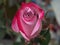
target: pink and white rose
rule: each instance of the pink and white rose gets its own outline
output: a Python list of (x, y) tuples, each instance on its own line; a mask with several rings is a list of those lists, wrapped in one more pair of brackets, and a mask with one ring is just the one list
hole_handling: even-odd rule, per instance
[(42, 27), (42, 20), (44, 16), (44, 12), (42, 8), (35, 4), (30, 2), (31, 3), (22, 3), (22, 5), (18, 10), (16, 13), (16, 14), (13, 19), (12, 22), (12, 28), (14, 31), (19, 33), (20, 32), (23, 37), (28, 41), (29, 41), (33, 38), (37, 36), (41, 31)]

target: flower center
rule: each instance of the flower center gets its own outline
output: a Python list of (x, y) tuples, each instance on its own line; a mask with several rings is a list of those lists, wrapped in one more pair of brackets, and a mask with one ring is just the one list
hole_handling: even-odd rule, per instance
[(23, 16), (25, 20), (30, 21), (33, 17), (34, 19), (34, 14), (33, 10), (29, 9), (31, 8), (26, 8), (24, 12)]

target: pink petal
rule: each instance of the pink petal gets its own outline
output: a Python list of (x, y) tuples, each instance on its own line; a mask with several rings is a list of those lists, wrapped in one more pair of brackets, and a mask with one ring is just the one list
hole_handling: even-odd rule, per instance
[(30, 41), (30, 39), (26, 37), (26, 35), (22, 32), (20, 30), (21, 35), (28, 41)]
[(12, 27), (13, 31), (18, 32), (19, 32), (19, 30), (16, 17), (15, 16), (12, 22)]
[(44, 10), (39, 6), (33, 3), (28, 3), (29, 5), (29, 7), (34, 7), (37, 11), (39, 15), (39, 18), (42, 19), (43, 19), (44, 15)]
[[(38, 30), (39, 28), (42, 28), (41, 25), (42, 27), (41, 22), (38, 18), (38, 20), (31, 34), (31, 36), (35, 34)], [(41, 30), (42, 29), (40, 29), (40, 30)]]
[(21, 20), (21, 23), (24, 31), (26, 35), (30, 38), (30, 35), (33, 29), (34, 25), (29, 25), (24, 22)]
[(15, 16), (12, 22), (12, 27), (13, 31), (18, 32), (16, 33), (20, 32), (23, 37), (28, 41), (30, 40), (25, 36), (25, 34), (19, 30), (16, 17)]

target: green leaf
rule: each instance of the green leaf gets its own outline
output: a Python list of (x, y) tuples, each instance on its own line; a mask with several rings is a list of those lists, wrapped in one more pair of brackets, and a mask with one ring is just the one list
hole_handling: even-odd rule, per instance
[(22, 45), (20, 43), (16, 42), (12, 45)]
[(3, 9), (0, 9), (0, 19), (3, 17), (4, 11)]
[(46, 39), (44, 40), (39, 39), (41, 40), (40, 43), (42, 45), (48, 45), (50, 40), (50, 34), (49, 30), (44, 30), (41, 32), (41, 35), (44, 35), (42, 36)]
[(0, 6), (3, 2), (3, 0), (0, 0)]
[(6, 28), (4, 28), (0, 27), (0, 39), (2, 39), (4, 37)]
[(20, 6), (18, 3), (17, 3), (16, 4), (18, 10)]
[(24, 45), (25, 43), (25, 41), (21, 34), (19, 34), (21, 33), (17, 34), (16, 39), (13, 45)]
[(48, 45), (48, 44), (50, 40), (50, 34), (49, 30), (42, 30), (40, 34), (40, 38), (38, 37), (35, 38), (34, 42), (36, 43), (40, 43), (42, 45)]

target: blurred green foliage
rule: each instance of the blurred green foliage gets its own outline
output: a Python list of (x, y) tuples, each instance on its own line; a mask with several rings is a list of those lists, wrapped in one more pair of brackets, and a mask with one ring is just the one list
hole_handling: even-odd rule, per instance
[(50, 34), (49, 30), (43, 30), (41, 33), (41, 34), (45, 39), (46, 40), (42, 40), (40, 41), (41, 45), (48, 45), (50, 40)]
[(34, 41), (37, 43), (40, 43), (40, 45), (48, 45), (50, 40), (50, 33), (48, 28), (48, 30), (46, 29), (44, 30), (42, 30), (40, 34), (40, 38), (36, 37)]

